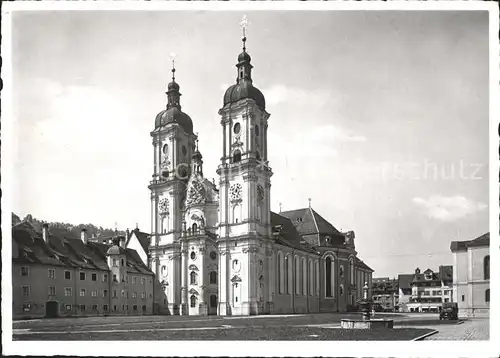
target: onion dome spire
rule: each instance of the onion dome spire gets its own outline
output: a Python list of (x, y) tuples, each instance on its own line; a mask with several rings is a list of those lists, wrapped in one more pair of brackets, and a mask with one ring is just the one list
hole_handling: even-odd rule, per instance
[(247, 42), (246, 33), (246, 28), (248, 25), (248, 19), (245, 15), (240, 23), (242, 30), (243, 34), (242, 39), (242, 45), (243, 51), (238, 57), (238, 64), (235, 66), (238, 68), (238, 72), (237, 83), (246, 80), (252, 82), (251, 75), (251, 69), (254, 67), (250, 64), (251, 60), (250, 55), (246, 51), (246, 40)]
[(240, 53), (238, 57), (238, 63), (236, 64), (238, 76), (237, 77), (236, 84), (230, 86), (226, 91), (224, 95), (223, 104), (224, 107), (232, 103), (235, 103), (245, 98), (253, 99), (260, 109), (265, 110), (265, 98), (260, 90), (253, 86), (253, 83), (251, 75), (251, 71), (253, 67), (251, 64), (251, 57), (246, 51), (246, 29), (248, 21), (245, 15), (240, 24), (243, 31), (242, 44), (243, 42), (243, 52)]
[(172, 62), (172, 81), (168, 84), (166, 93), (168, 98), (166, 109), (157, 114), (155, 121), (155, 129), (163, 127), (171, 123), (178, 123), (186, 133), (193, 134), (193, 124), (191, 118), (185, 113), (181, 111), (180, 98), (181, 94), (179, 91), (179, 86), (175, 79), (175, 54), (171, 54)]
[(175, 54), (171, 54), (172, 60), (172, 80), (173, 81), (168, 84), (168, 89), (166, 93), (168, 98), (167, 109), (174, 107), (181, 109), (180, 102), (180, 98), (181, 94), (179, 91), (180, 87), (179, 86), (175, 81), (175, 71), (176, 73), (175, 64)]

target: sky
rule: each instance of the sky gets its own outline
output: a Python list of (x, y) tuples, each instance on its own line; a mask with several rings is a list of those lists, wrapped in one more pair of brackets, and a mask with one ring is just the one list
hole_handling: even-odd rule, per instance
[(416, 11), (209, 11), (174, 12), (164, 11), (46, 11), (14, 13), (12, 20), (14, 146), (11, 150), (15, 166), (12, 211), (23, 217), (28, 213), (39, 219), (77, 224), (84, 223), (122, 229), (138, 226), (142, 231), (150, 232), (150, 204), (148, 184), (153, 172), (152, 132), (156, 114), (166, 107), (166, 88), (171, 76), (170, 53), (176, 53), (176, 80), (180, 85), (182, 110), (191, 116), (204, 160), (204, 176), (213, 177), (221, 156), (222, 130), (219, 113), (225, 89), (236, 81), (236, 59), (241, 50), (240, 20), (245, 13), (249, 19), (247, 49), (252, 58), (254, 85), (264, 93), (269, 114), (268, 145), (269, 164), (273, 171), (271, 197), (273, 211), (307, 208), (309, 197), (313, 208), (341, 231), (355, 230), (358, 255), (375, 270), (374, 277), (391, 276), (452, 263), (450, 241), (474, 239), (488, 230), (488, 12)]

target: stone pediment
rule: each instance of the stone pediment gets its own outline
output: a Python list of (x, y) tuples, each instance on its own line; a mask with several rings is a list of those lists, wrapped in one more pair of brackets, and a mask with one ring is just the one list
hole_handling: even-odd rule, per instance
[(237, 275), (234, 275), (231, 279), (230, 281), (234, 283), (235, 282), (242, 282), (241, 278)]
[(199, 271), (196, 265), (192, 264), (189, 266), (189, 270), (198, 271)]
[(189, 290), (189, 294), (194, 295), (199, 295), (199, 294), (196, 290), (192, 288), (192, 289)]

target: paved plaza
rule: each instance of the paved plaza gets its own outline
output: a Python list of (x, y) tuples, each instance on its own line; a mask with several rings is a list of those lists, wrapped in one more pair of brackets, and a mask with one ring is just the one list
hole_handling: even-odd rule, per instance
[(192, 316), (142, 316), (70, 318), (17, 321), (13, 323), (13, 340), (20, 340), (414, 340), (431, 333), (425, 340), (489, 340), (489, 320), (484, 318), (455, 321), (440, 321), (438, 315), (392, 314), (379, 314), (378, 318), (394, 318), (395, 326), (393, 330), (364, 331), (360, 330), (340, 330), (340, 319), (345, 318), (360, 318), (359, 314), (331, 314), (285, 315), (230, 317), (210, 316), (206, 317)]

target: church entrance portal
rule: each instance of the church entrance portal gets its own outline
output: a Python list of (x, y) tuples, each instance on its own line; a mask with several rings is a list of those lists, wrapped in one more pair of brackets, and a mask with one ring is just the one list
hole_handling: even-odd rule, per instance
[(210, 298), (210, 302), (208, 314), (211, 315), (217, 315), (217, 307), (218, 303), (217, 300), (217, 296), (215, 295), (211, 295)]

